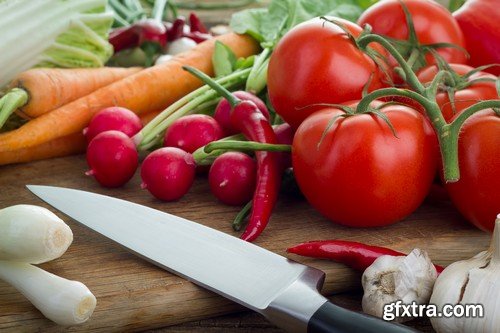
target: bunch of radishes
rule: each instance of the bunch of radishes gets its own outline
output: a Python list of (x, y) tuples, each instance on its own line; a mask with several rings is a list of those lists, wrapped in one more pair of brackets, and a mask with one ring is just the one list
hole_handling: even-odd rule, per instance
[[(215, 109), (214, 117), (200, 114), (187, 115), (173, 122), (164, 134), (163, 147), (152, 152), (144, 158), (141, 168), (142, 188), (146, 188), (155, 197), (164, 201), (178, 200), (187, 193), (193, 183), (196, 174), (197, 166), (192, 154), (198, 149), (212, 142), (236, 133), (229, 120), (231, 108), (227, 100), (222, 99)], [(85, 174), (93, 176), (102, 186), (111, 188), (122, 186), (132, 178), (139, 164), (139, 154), (132, 138), (143, 127), (140, 118), (131, 111), (120, 107), (111, 107), (98, 112), (93, 118), (84, 133), (89, 143), (87, 151), (87, 160), (90, 170)], [(235, 150), (218, 156), (212, 164), (208, 175), (210, 188), (215, 197), (225, 204), (234, 205), (242, 205), (251, 200), (256, 185), (256, 161), (249, 155)], [(247, 92), (240, 91), (233, 93), (240, 99), (253, 101), (267, 118), (269, 113), (265, 104), (255, 96)], [(274, 128), (280, 142), (290, 144), (294, 135), (287, 123)], [(291, 163), (286, 153), (283, 157), (284, 168)]]

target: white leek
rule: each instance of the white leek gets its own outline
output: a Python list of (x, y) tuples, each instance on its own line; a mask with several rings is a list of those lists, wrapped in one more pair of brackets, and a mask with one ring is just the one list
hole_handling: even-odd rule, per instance
[(0, 278), (14, 287), (24, 295), (35, 307), (41, 311), (44, 316), (58, 324), (66, 326), (81, 324), (89, 319), (95, 309), (96, 303), (96, 298), (83, 283), (62, 278), (29, 264), (0, 261)]
[(0, 260), (6, 260), (24, 262), (37, 264), (49, 261), (60, 257), (68, 248), (72, 242), (73, 236), (71, 229), (58, 217), (50, 211), (42, 207), (30, 205), (16, 205), (0, 210)]

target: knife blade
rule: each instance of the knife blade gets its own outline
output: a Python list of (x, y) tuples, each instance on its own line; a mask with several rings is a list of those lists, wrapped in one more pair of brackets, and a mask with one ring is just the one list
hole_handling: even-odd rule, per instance
[(406, 326), (389, 323), (374, 317), (344, 309), (331, 303), (318, 292), (324, 282), (324, 272), (293, 261), (267, 250), (224, 233), (177, 216), (124, 200), (80, 190), (48, 186), (27, 185), (28, 189), (47, 203), (78, 222), (122, 245), (134, 253), (158, 266), (262, 314), (278, 326), (290, 332), (415, 332)]

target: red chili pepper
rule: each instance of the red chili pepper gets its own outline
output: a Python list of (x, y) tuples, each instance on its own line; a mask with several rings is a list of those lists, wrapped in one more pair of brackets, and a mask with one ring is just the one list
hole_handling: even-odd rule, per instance
[(191, 13), (189, 17), (189, 21), (190, 29), (191, 32), (199, 32), (204, 34), (208, 34), (208, 30), (203, 23), (196, 14), (192, 13)]
[[(278, 193), (281, 180), (279, 156), (275, 153), (264, 151), (256, 151), (255, 154), (258, 168), (257, 173), (257, 183), (252, 202), (252, 209), (249, 220), (245, 230), (241, 236), (242, 239), (250, 242), (254, 240), (260, 235), (267, 225), (278, 196)], [(273, 144), (277, 143), (277, 139), (272, 127), (268, 120), (259, 109), (256, 104), (248, 100), (241, 100), (239, 99), (203, 73), (191, 67), (185, 67), (183, 68), (199, 78), (216, 91), (222, 96), (227, 99), (233, 109), (230, 116), (231, 125), (242, 133), (248, 140), (263, 143), (268, 143)]]
[(118, 52), (125, 49), (132, 48), (137, 46), (139, 42), (139, 37), (134, 27), (132, 25), (127, 27), (122, 27), (112, 30), (109, 35), (109, 41), (113, 46), (114, 52)]
[(207, 40), (213, 38), (213, 36), (209, 34), (198, 32), (186, 32), (188, 33), (183, 33), (182, 37), (187, 37), (193, 40), (198, 44)]
[(173, 21), (171, 28), (167, 30), (167, 35), (168, 41), (173, 41), (182, 37), (184, 33), (184, 27), (186, 23), (184, 17), (179, 17)]
[[(251, 242), (257, 238), (266, 227), (277, 199), (281, 179), (280, 170), (281, 170), (279, 156), (275, 153), (263, 151), (256, 151), (255, 154), (258, 168), (257, 183), (252, 202), (252, 210), (246, 228), (240, 238)], [(249, 101), (242, 101), (237, 99), (231, 115), (231, 122), (233, 126), (243, 133), (248, 140), (264, 143), (277, 143), (277, 139), (272, 127), (267, 119), (253, 102)]]
[[(327, 259), (342, 263), (354, 269), (362, 272), (374, 262), (379, 257), (383, 255), (400, 256), (406, 256), (406, 254), (383, 247), (373, 246), (357, 242), (340, 240), (327, 240), (323, 241), (314, 241), (303, 243), (287, 249), (287, 252), (309, 257)], [(442, 272), (444, 268), (438, 265), (434, 265), (439, 275)]]

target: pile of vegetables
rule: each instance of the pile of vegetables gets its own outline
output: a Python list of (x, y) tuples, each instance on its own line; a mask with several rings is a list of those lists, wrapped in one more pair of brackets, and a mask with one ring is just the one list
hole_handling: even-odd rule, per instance
[[(190, 189), (197, 174), (207, 172), (211, 192), (221, 203), (243, 207), (232, 223), (236, 232), (245, 227), (240, 238), (254, 242), (268, 225), (283, 179), (292, 175), (306, 200), (332, 222), (351, 227), (378, 227), (397, 223), (413, 213), (422, 203), (434, 185), (444, 187), (456, 207), (467, 220), (482, 230), (493, 231), (500, 208), (500, 180), (498, 176), (500, 151), (500, 104), (499, 93), (500, 33), (491, 0), (470, 0), (454, 14), (431, 0), (382, 0), (370, 7), (358, 0), (272, 0), (267, 8), (253, 8), (234, 14), (230, 23), (233, 32), (213, 37), (194, 13), (187, 20), (179, 15), (168, 0), (155, 0), (150, 12), (138, 1), (109, 0), (115, 21), (107, 43), (95, 42), (99, 59), (107, 60), (111, 44), (116, 52), (108, 64), (116, 66), (142, 65), (147, 67), (84, 69), (32, 69), (20, 74), (17, 68), (7, 80), (17, 75), (0, 101), (0, 126), (8, 130), (0, 135), (0, 165), (65, 155), (86, 150), (89, 175), (105, 188), (123, 187), (140, 169), (141, 187), (161, 201), (180, 200)], [(440, 274), (433, 294), (439, 293), (447, 269), (432, 264), (425, 251), (416, 249), (407, 256), (392, 250), (344, 241), (314, 241), (289, 248), (290, 253), (337, 260), (365, 273), (363, 279), (366, 295), (362, 304), (366, 312), (381, 315), (381, 304), (395, 299), (428, 303), (435, 279)], [(47, 65), (47, 54), (64, 49), (60, 44), (75, 33), (52, 30), (51, 48), (41, 49), (26, 66)], [(66, 3), (82, 21), (101, 18), (102, 5), (86, 9), (87, 1)], [(495, 261), (499, 227), (497, 223), (492, 250), (484, 255), (482, 270)], [(388, 281), (399, 288), (387, 294), (383, 284)], [(106, 29), (97, 28), (100, 37), (107, 35), (110, 20)], [(0, 2), (0, 13), (14, 2)], [(75, 27), (88, 30), (76, 21), (70, 20)]]
[[(141, 170), (142, 186), (162, 201), (178, 200), (189, 190), (195, 176), (204, 166), (214, 164), (209, 173), (210, 189), (224, 203), (245, 206), (235, 220), (235, 229), (239, 229), (248, 214), (259, 227), (259, 232), (243, 231), (243, 239), (255, 239), (267, 223), (276, 199), (283, 171), (291, 166), (301, 192), (312, 205), (332, 221), (352, 227), (384, 226), (402, 220), (418, 208), (428, 194), (438, 172), (455, 204), (468, 220), (483, 229), (492, 230), (492, 220), (499, 208), (495, 199), (498, 193), (494, 165), (498, 152), (498, 117), (495, 112), (499, 102), (495, 76), (484, 72), (496, 66), (468, 67), (465, 41), (460, 26), (451, 13), (435, 2), (411, 0), (383, 0), (364, 11), (356, 1), (274, 0), (268, 7), (245, 10), (232, 16), (231, 27), (236, 33), (210, 38), (169, 61), (147, 69), (97, 69), (103, 73), (85, 73), (78, 84), (91, 83), (69, 94), (64, 87), (74, 77), (63, 70), (35, 69), (19, 76), (12, 84), (12, 89), (0, 101), (0, 119), (6, 120), (13, 111), (29, 120), (22, 126), (0, 136), (0, 160), (2, 164), (62, 155), (87, 148), (88, 171), (102, 186), (119, 187), (132, 178), (146, 154)], [(190, 15), (190, 28), (167, 1), (156, 1), (148, 13), (137, 1), (110, 1), (115, 14), (115, 27), (109, 39), (118, 52), (137, 47), (147, 54), (150, 62), (176, 38), (208, 31), (195, 15)], [(30, 86), (30, 78), (56, 77), (64, 84), (56, 87), (47, 84), (45, 90)], [(254, 125), (245, 124), (246, 115), (237, 116), (240, 105), (248, 105)], [(45, 99), (56, 94), (64, 97), (55, 101)], [(432, 27), (422, 23), (432, 21)]]
[[(425, 251), (416, 248), (408, 255), (385, 248), (372, 246), (360, 243), (340, 240), (316, 241), (299, 244), (288, 249), (288, 252), (304, 256), (331, 260), (345, 264), (363, 273), (362, 282), (364, 293), (362, 301), (363, 312), (386, 319), (384, 312), (384, 305), (392, 303), (413, 304), (417, 305), (432, 304), (436, 306), (438, 311), (442, 312), (446, 306), (461, 304), (463, 305), (478, 304), (483, 306), (483, 315), (478, 317), (457, 317), (435, 316), (431, 318), (432, 327), (439, 333), (458, 332), (496, 332), (498, 328), (498, 299), (499, 291), (500, 226), (500, 213), (496, 221), (489, 249), (478, 254), (470, 259), (456, 262), (444, 268), (433, 264)], [(414, 319), (408, 316), (398, 317), (394, 316), (393, 321), (402, 322)]]
[(71, 230), (65, 223), (49, 210), (41, 207), (29, 205), (18, 205), (0, 209), (0, 278), (20, 291), (44, 316), (58, 324), (66, 326), (81, 324), (88, 320), (94, 311), (96, 304), (96, 298), (82, 282), (68, 280), (45, 271), (33, 265), (47, 262), (56, 259), (63, 255), (73, 241), (73, 235)]

